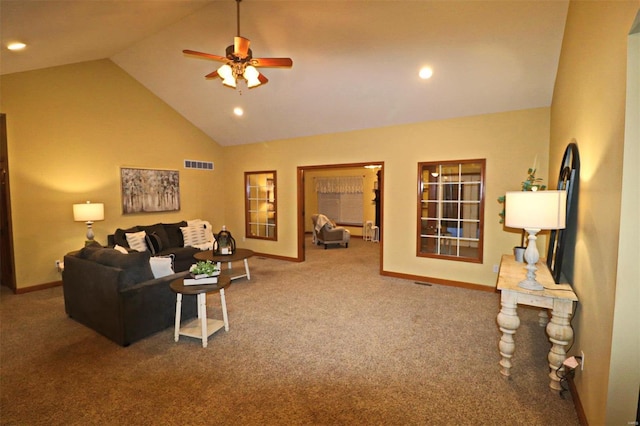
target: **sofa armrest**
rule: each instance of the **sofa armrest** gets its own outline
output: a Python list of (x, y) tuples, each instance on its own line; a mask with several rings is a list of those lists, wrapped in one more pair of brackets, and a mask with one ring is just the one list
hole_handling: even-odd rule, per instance
[(64, 256), (65, 268), (62, 275), (65, 310), (68, 315), (77, 321), (99, 332), (108, 336), (114, 335), (116, 330), (121, 328), (118, 312), (119, 304), (118, 281), (123, 270), (107, 266), (71, 255)]

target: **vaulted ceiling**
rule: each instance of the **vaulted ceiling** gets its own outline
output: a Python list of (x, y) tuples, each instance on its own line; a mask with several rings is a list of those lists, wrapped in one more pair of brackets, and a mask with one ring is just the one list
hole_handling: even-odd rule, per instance
[[(446, 0), (442, 1), (366, 0), (243, 0), (240, 4), (240, 34), (250, 40), (254, 57), (292, 57), (293, 68), (260, 68), (270, 82), (250, 90), (241, 81), (236, 90), (223, 86), (220, 80), (203, 78), (222, 64), (183, 55), (183, 48), (224, 56), (237, 31), (236, 2), (232, 0), (0, 0), (1, 49), (0, 72), (6, 74), (105, 58), (109, 58), (222, 146), (245, 144), (456, 117), (550, 106), (568, 7), (568, 0)], [(27, 43), (27, 48), (19, 53), (6, 50), (6, 43), (17, 40)], [(434, 75), (422, 81), (417, 74), (422, 66), (432, 67)], [(234, 116), (233, 107), (243, 107), (244, 116)]]

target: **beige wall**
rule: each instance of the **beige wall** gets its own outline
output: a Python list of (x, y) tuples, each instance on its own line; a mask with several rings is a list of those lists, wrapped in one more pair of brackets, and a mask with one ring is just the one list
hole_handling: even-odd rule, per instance
[[(635, 320), (636, 327), (617, 330), (623, 334), (618, 340), (638, 340), (637, 287), (637, 275), (633, 285), (635, 293), (617, 292), (616, 281), (620, 227), (625, 112), (627, 35), (640, 5), (639, 1), (572, 1), (570, 5), (551, 112), (550, 171), (557, 171), (566, 145), (574, 139), (580, 151), (581, 167), (578, 234), (576, 249), (574, 287), (580, 301), (574, 321), (575, 339), (571, 354), (585, 353), (585, 370), (576, 375), (576, 384), (589, 424), (596, 425), (606, 424), (624, 425), (634, 421), (640, 381), (638, 347), (612, 362), (612, 332), (619, 299), (635, 294), (635, 312), (628, 312)], [(630, 165), (637, 170), (640, 165), (637, 159)], [(638, 224), (636, 209), (635, 216), (636, 233)], [(635, 240), (636, 263), (638, 246)]]
[[(220, 181), (222, 152), (219, 146), (109, 60), (101, 60), (35, 71), (6, 75), (1, 78), (0, 111), (7, 114), (7, 126), (16, 277), (18, 289), (60, 280), (54, 262), (66, 253), (83, 246), (86, 224), (73, 221), (72, 204), (88, 200), (105, 203), (105, 220), (94, 224), (97, 241), (106, 243), (106, 236), (118, 227), (195, 218), (207, 219), (219, 227), (223, 221), (223, 213), (214, 200), (222, 195)], [(122, 216), (120, 192), (119, 170), (121, 166), (180, 170), (181, 212)], [(216, 170), (212, 172), (183, 169), (183, 159), (214, 161)]]
[[(243, 171), (272, 169), (278, 170), (278, 241), (246, 241), (245, 245), (257, 251), (289, 257), (297, 257), (296, 189), (296, 167), (304, 166), (374, 162), (384, 162), (384, 271), (473, 283), (493, 287), (497, 276), (492, 270), (493, 264), (499, 264), (501, 254), (510, 252), (512, 247), (518, 244), (520, 236), (518, 231), (507, 232), (499, 222), (500, 205), (496, 200), (508, 190), (518, 190), (536, 156), (541, 176), (547, 176), (549, 124), (549, 108), (534, 109), (327, 135), (225, 148), (225, 160), (235, 166), (225, 174), (228, 226), (232, 229), (243, 230), (243, 216), (234, 212), (243, 212), (243, 194), (242, 177)], [(416, 257), (417, 185), (417, 164), (421, 161), (472, 159), (487, 158), (484, 259), (483, 265)]]

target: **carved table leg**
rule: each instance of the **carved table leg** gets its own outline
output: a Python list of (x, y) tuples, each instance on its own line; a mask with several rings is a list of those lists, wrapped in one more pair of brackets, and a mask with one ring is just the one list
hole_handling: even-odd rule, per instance
[(549, 320), (548, 313), (547, 309), (542, 308), (544, 309), (541, 309), (538, 315), (538, 322), (540, 327), (544, 327), (548, 324)]
[(550, 371), (549, 376), (551, 380), (549, 386), (554, 390), (561, 391), (560, 380), (564, 371), (563, 363), (566, 358), (566, 353), (565, 348), (573, 338), (573, 331), (570, 325), (570, 319), (572, 312), (572, 301), (556, 299), (551, 314), (551, 320), (548, 324), (546, 330), (552, 345), (548, 355)]
[(517, 299), (515, 295), (509, 291), (503, 290), (501, 296), (501, 310), (497, 317), (497, 321), (501, 332), (503, 333), (499, 343), (499, 350), (502, 357), (500, 364), (501, 366), (500, 373), (505, 376), (510, 376), (511, 359), (515, 350), (514, 334), (520, 325), (520, 321), (517, 312)]

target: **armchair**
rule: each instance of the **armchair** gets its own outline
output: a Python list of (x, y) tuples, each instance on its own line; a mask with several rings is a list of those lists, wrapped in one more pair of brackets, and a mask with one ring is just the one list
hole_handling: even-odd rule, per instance
[(322, 214), (312, 214), (313, 232), (313, 242), (318, 245), (323, 244), (326, 250), (329, 244), (344, 244), (347, 249), (350, 239), (350, 232), (346, 228), (337, 226), (326, 216)]

